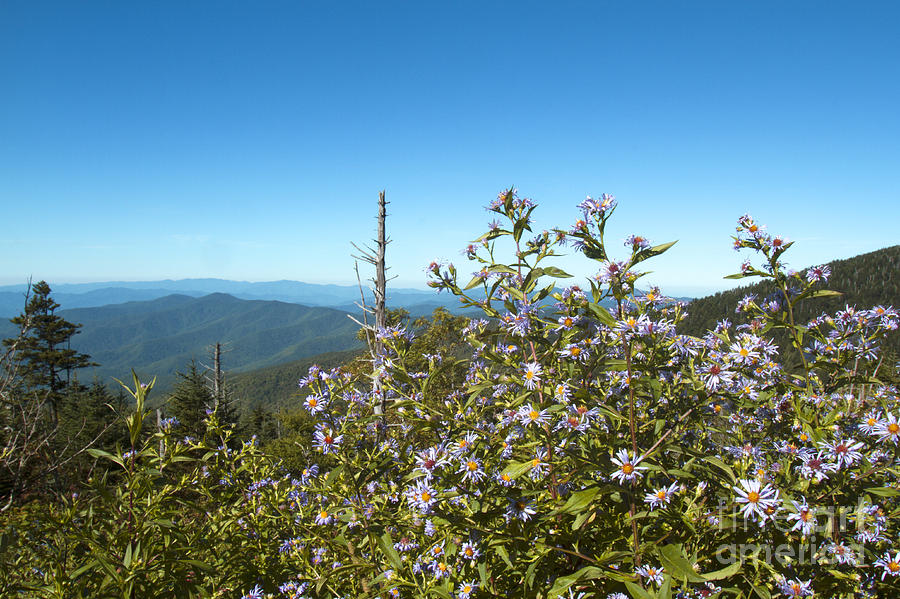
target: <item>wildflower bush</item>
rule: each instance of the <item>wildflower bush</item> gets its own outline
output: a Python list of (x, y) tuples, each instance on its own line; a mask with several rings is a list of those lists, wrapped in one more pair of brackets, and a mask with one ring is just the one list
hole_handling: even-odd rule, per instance
[[(669, 249), (633, 234), (617, 260), (604, 234), (617, 202), (608, 194), (580, 203), (581, 216), (569, 230), (531, 232), (532, 202), (509, 189), (488, 207), (499, 219), (465, 251), (477, 270), (467, 282), (453, 265), (431, 264), (431, 284), (484, 311), (462, 331), (473, 352), (466, 361), (439, 354), (424, 356), (413, 350), (413, 332), (399, 325), (377, 332), (385, 348), (367, 375), (313, 368), (300, 382), (309, 392), (303, 404), (315, 421), (311, 462), (298, 472), (289, 472), (250, 442), (237, 446), (211, 413), (205, 439), (180, 439), (173, 422), (150, 434), (145, 429), (144, 386), (133, 383), (137, 409), (128, 422), (133, 447), (116, 455), (96, 453), (119, 468), (110, 480), (94, 481), (94, 492), (5, 525), (3, 560), (20, 560), (4, 574), (4, 589), (48, 597), (524, 597), (888, 597), (897, 593), (900, 570), (898, 540), (898, 392), (878, 381), (880, 339), (899, 325), (893, 308), (847, 309), (800, 324), (793, 318), (798, 303), (826, 295), (827, 267), (788, 271), (781, 260), (791, 244), (744, 216), (738, 221), (735, 249), (756, 251), (759, 265), (747, 260), (737, 276), (769, 278), (774, 293), (740, 303), (748, 323), (735, 327), (725, 322), (701, 338), (677, 334), (684, 307), (639, 284), (645, 261)], [(564, 245), (597, 262), (598, 274), (582, 286), (561, 287), (568, 274), (549, 263)], [(466, 381), (444, 394), (431, 389), (461, 367)], [(790, 341), (780, 347), (768, 338), (778, 331)], [(384, 401), (385, 415), (372, 410)]]

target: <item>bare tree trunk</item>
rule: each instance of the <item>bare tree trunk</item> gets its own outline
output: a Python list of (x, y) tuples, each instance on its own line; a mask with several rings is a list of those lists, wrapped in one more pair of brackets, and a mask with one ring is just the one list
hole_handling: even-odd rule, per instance
[[(160, 409), (156, 409), (157, 423), (157, 429), (162, 431), (162, 413)], [(159, 453), (160, 461), (164, 457), (165, 451), (165, 447), (164, 440), (160, 438), (159, 445)]]
[(213, 384), (214, 404), (213, 409), (218, 410), (222, 396), (223, 386), (221, 364), (221, 344), (217, 342), (214, 348), (214, 373)]
[[(375, 350), (376, 356), (381, 356), (383, 352), (383, 344), (377, 334), (381, 330), (387, 327), (386, 304), (385, 251), (387, 242), (385, 235), (386, 207), (385, 192), (381, 191), (379, 195), (378, 230), (377, 245), (375, 287), (374, 291), (375, 299), (375, 317), (376, 335)], [(375, 413), (381, 416), (384, 412), (385, 403), (381, 381), (381, 377), (376, 377), (374, 383), (374, 391), (376, 395)]]
[[(351, 318), (365, 330), (369, 345), (369, 349), (373, 364), (373, 393), (376, 398), (374, 409), (375, 415), (384, 415), (385, 403), (380, 376), (375, 371), (378, 362), (383, 351), (383, 344), (378, 338), (378, 331), (387, 327), (386, 295), (387, 271), (385, 256), (387, 244), (391, 241), (386, 237), (385, 226), (387, 213), (386, 206), (385, 191), (379, 192), (377, 237), (375, 241), (375, 249), (367, 248), (367, 252), (352, 244), (361, 254), (357, 258), (375, 266), (375, 275), (373, 279), (375, 308), (368, 308), (365, 301), (365, 296), (360, 285), (362, 303), (360, 307), (363, 311), (363, 324), (351, 316)], [(369, 325), (366, 315), (370, 313), (374, 314), (375, 320), (374, 326)]]

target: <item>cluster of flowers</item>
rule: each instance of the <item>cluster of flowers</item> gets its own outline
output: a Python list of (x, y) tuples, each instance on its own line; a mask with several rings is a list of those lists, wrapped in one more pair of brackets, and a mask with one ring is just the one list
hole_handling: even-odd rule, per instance
[[(467, 360), (429, 354), (430, 371), (411, 369), (413, 331), (397, 325), (377, 332), (384, 349), (368, 378), (356, 379), (345, 370), (311, 369), (300, 385), (309, 390), (303, 405), (317, 423), (311, 443), (318, 454), (300, 479), (258, 480), (245, 490), (251, 527), (265, 527), (277, 511), (280, 529), (268, 537), (294, 578), (270, 582), (275, 597), (348, 596), (422, 597), (529, 596), (556, 597), (645, 597), (653, 587), (677, 590), (685, 597), (772, 595), (838, 597), (887, 596), (900, 580), (897, 515), (900, 396), (895, 388), (878, 383), (878, 341), (899, 323), (894, 308), (847, 309), (799, 327), (791, 320), (798, 301), (813, 301), (829, 274), (827, 266), (786, 273), (780, 258), (792, 243), (769, 234), (749, 216), (740, 217), (735, 247), (756, 249), (765, 259), (761, 269), (745, 264), (741, 273), (769, 278), (774, 288), (770, 300), (747, 297), (738, 308), (747, 321), (736, 326), (726, 321), (700, 338), (678, 333), (685, 306), (664, 298), (657, 289), (639, 291), (637, 265), (668, 249), (635, 234), (626, 239), (627, 259), (610, 259), (603, 236), (617, 200), (607, 195), (581, 202), (582, 217), (569, 229), (543, 233), (525, 241), (534, 204), (509, 189), (488, 208), (510, 222), (506, 229), (498, 222), (463, 253), (479, 265), (467, 289), (482, 286), (484, 296), (471, 296), (456, 283), (456, 267), (432, 263), (432, 284), (485, 311), (485, 319), (471, 321), (464, 332), (473, 352)], [(567, 244), (599, 263), (598, 274), (584, 287), (539, 286), (540, 277), (565, 278), (568, 274), (542, 263)], [(447, 396), (435, 396), (430, 382), (445, 368), (463, 368), (466, 383)], [(516, 246), (511, 263), (494, 260), (494, 240), (507, 236)], [(766, 336), (771, 329), (788, 331), (788, 341), (779, 344)], [(244, 597), (263, 597), (265, 583)]]

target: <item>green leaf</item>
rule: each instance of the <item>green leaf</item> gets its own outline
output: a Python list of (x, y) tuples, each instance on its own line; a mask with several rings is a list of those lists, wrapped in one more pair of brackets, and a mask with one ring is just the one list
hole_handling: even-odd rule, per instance
[(578, 491), (574, 493), (570, 496), (565, 504), (559, 511), (559, 513), (568, 514), (576, 514), (582, 512), (587, 507), (600, 491), (600, 487), (595, 486)]
[(761, 586), (751, 585), (752, 590), (762, 599), (771, 599), (771, 592), (765, 587)]
[(488, 272), (494, 273), (497, 272), (509, 274), (517, 274), (517, 271), (506, 265), (502, 264), (493, 264), (484, 269)]
[(506, 467), (502, 473), (508, 475), (511, 479), (516, 479), (524, 473), (532, 468), (532, 460), (521, 462), (513, 462)]
[(705, 579), (694, 571), (692, 564), (684, 553), (682, 546), (679, 544), (669, 544), (658, 549), (658, 553), (665, 569), (675, 576), (682, 579), (686, 579), (691, 582), (705, 582)]
[(664, 581), (659, 590), (657, 594), (658, 599), (671, 599), (672, 595), (672, 591), (671, 587), (673, 578), (672, 575), (667, 573), (664, 577)]
[(892, 497), (900, 495), (900, 490), (895, 488), (887, 487), (875, 487), (871, 488), (868, 488), (864, 491), (871, 494), (884, 497)]
[(725, 279), (740, 279), (748, 277), (754, 275), (751, 273), (737, 273), (729, 275), (722, 277)]
[(82, 566), (70, 574), (69, 577), (73, 581), (99, 564), (97, 560), (93, 560)]
[(439, 596), (445, 599), (452, 599), (450, 593), (444, 588), (440, 586), (436, 586), (429, 589), (429, 594), (434, 594)]
[(733, 485), (736, 482), (737, 478), (732, 468), (727, 465), (720, 458), (713, 456), (705, 456), (700, 459), (715, 466), (728, 475)]
[(633, 264), (636, 264), (645, 260), (661, 254), (663, 253), (673, 246), (678, 241), (673, 241), (646, 249), (638, 252), (634, 258)]
[(121, 458), (103, 450), (92, 448), (86, 450), (93, 457), (106, 459), (115, 463), (124, 468), (125, 467), (122, 459)]
[(638, 599), (654, 599), (650, 592), (642, 588), (638, 585), (633, 582), (623, 582), (633, 598)]
[(508, 566), (512, 569), (513, 565), (506, 550), (504, 546), (498, 545), (493, 547), (494, 550)]
[(603, 307), (596, 303), (590, 302), (588, 305), (588, 309), (605, 325), (611, 327), (615, 326), (616, 322), (615, 318)]
[(836, 291), (830, 290), (817, 290), (806, 297), (812, 298), (821, 297), (839, 297), (843, 295), (842, 293)]
[(481, 277), (476, 275), (472, 279), (463, 289), (465, 291), (481, 285), (484, 279)]
[(554, 599), (566, 592), (569, 588), (580, 580), (585, 579), (590, 579), (603, 577), (604, 573), (602, 569), (592, 566), (586, 566), (572, 574), (557, 578), (547, 595), (547, 599)]
[(577, 515), (573, 523), (572, 528), (573, 531), (579, 530), (584, 524), (594, 513), (586, 511)]
[(669, 242), (655, 246), (651, 247), (647, 252), (654, 256), (662, 254), (663, 253), (675, 245), (679, 241), (675, 241)]
[(706, 580), (711, 581), (721, 580), (732, 576), (740, 570), (742, 564), (739, 559), (725, 568), (704, 574), (703, 576)]
[(556, 267), (543, 267), (544, 274), (555, 278), (570, 278), (573, 276)]
[(325, 478), (324, 485), (329, 488), (333, 483), (334, 480), (340, 476), (344, 468), (343, 463), (330, 471)]
[(503, 235), (509, 235), (512, 233), (510, 231), (502, 229), (494, 229), (482, 235), (473, 242), (478, 243), (485, 240), (491, 240)]
[(386, 556), (387, 556), (393, 567), (397, 570), (401, 570), (403, 565), (400, 557), (393, 545), (393, 542), (390, 533), (386, 532), (378, 538), (378, 542)]

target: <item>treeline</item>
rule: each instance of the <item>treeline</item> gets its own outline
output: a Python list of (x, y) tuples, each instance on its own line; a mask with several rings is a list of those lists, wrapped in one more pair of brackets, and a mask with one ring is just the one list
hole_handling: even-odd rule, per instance
[[(825, 312), (832, 314), (849, 306), (866, 309), (879, 305), (897, 305), (900, 295), (900, 244), (847, 259), (827, 263), (832, 274), (822, 288), (838, 292), (840, 296), (821, 297), (809, 299), (801, 303), (795, 315), (798, 324), (803, 324)], [(753, 284), (718, 293), (691, 301), (687, 307), (687, 316), (678, 326), (680, 332), (693, 335), (701, 335), (706, 331), (715, 329), (718, 322), (726, 319), (735, 324), (743, 322), (742, 316), (735, 311), (741, 299), (748, 295), (755, 295), (761, 302), (773, 295), (774, 287), (768, 280)], [(900, 355), (900, 334), (896, 331), (888, 335), (883, 347), (886, 356), (895, 361)]]

